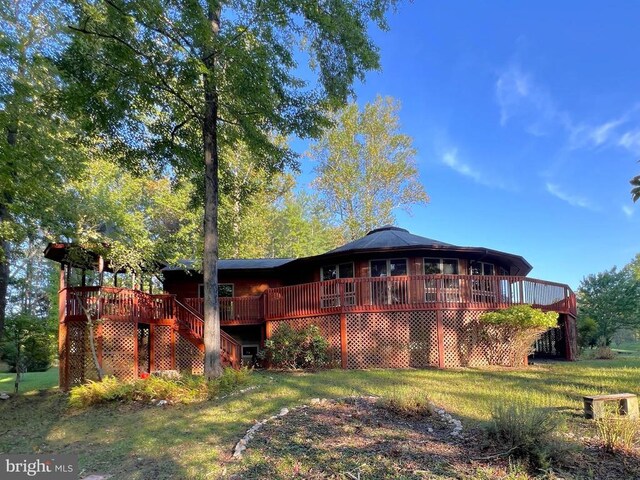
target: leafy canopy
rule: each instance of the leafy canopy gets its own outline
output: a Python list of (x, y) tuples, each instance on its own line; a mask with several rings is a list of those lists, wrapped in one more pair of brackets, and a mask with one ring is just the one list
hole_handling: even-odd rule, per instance
[[(69, 86), (69, 104), (77, 113), (88, 112), (85, 127), (101, 135), (104, 147), (116, 153), (123, 162), (135, 169), (171, 164), (176, 175), (194, 174), (199, 186), (203, 185), (202, 127), (208, 105), (205, 101), (204, 77), (216, 88), (217, 128), (217, 147), (223, 148), (244, 143), (261, 166), (274, 171), (297, 162), (286, 144), (274, 141), (273, 133), (302, 137), (315, 136), (328, 124), (324, 111), (340, 104), (352, 93), (351, 87), (355, 79), (363, 79), (365, 71), (379, 67), (378, 52), (368, 35), (367, 27), (370, 20), (385, 29), (384, 13), (396, 0), (374, 0), (318, 2), (309, 0), (207, 1), (156, 0), (73, 0), (77, 22), (72, 28), (76, 35), (62, 62)], [(211, 11), (218, 13), (220, 29), (212, 28)]]
[(342, 226), (348, 239), (355, 239), (382, 225), (395, 223), (395, 211), (400, 208), (409, 211), (412, 204), (427, 203), (428, 197), (418, 177), (418, 172), (414, 158), (416, 154), (411, 137), (401, 133), (398, 114), (400, 107), (398, 102), (391, 98), (378, 96), (374, 102), (367, 104), (361, 112), (356, 103), (351, 103), (333, 116), (334, 126), (326, 130), (320, 139), (311, 146), (308, 156), (317, 162), (315, 169), (317, 176), (313, 183), (330, 212), (334, 212), (334, 222)]
[(597, 332), (605, 344), (609, 345), (615, 332), (624, 327), (636, 328), (640, 326), (640, 281), (633, 275), (633, 264), (619, 270), (615, 268), (585, 277), (580, 284), (577, 294), (578, 298), (578, 313), (580, 318), (590, 318), (596, 321), (598, 328)]
[(544, 312), (529, 305), (515, 305), (506, 309), (497, 311), (484, 313), (481, 317), (481, 321), (487, 324), (499, 326), (511, 327), (521, 329), (547, 329), (557, 326), (558, 316), (557, 312)]

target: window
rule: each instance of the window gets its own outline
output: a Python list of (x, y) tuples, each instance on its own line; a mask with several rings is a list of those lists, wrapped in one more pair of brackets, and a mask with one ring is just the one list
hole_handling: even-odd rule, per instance
[(370, 278), (387, 277), (389, 279), (372, 282), (371, 286), (372, 302), (374, 305), (407, 303), (408, 299), (408, 283), (407, 279), (392, 279), (395, 277), (406, 276), (408, 272), (407, 263), (407, 259), (390, 259), (386, 260), (372, 260), (370, 263)]
[(259, 345), (255, 344), (242, 344), (242, 366), (254, 366), (257, 362), (257, 356), (260, 350)]
[[(425, 279), (425, 302), (433, 302), (438, 301), (437, 295), (439, 289), (441, 301), (452, 302), (460, 302), (459, 279), (447, 278), (430, 279)], [(459, 264), (457, 259), (424, 258), (424, 271), (425, 275), (441, 274), (450, 275), (459, 275)]]
[(454, 259), (447, 259), (425, 258), (424, 261), (424, 273), (428, 275), (429, 274), (452, 274), (456, 275), (459, 274), (459, 267), (458, 260)]
[[(473, 279), (471, 282), (471, 290), (472, 300), (475, 302), (486, 303), (490, 303), (495, 300), (495, 296), (493, 279), (489, 278), (484, 279)], [(471, 275), (483, 276), (490, 277), (495, 275), (495, 268), (493, 264), (472, 260), (469, 264), (469, 271)]]
[(332, 280), (338, 278), (354, 278), (354, 264), (350, 262), (351, 263), (344, 263), (336, 265), (331, 265), (325, 266), (321, 268), (321, 280), (324, 281)]
[[(234, 284), (230, 283), (222, 283), (218, 285), (218, 297), (234, 297)], [(204, 298), (204, 284), (199, 284), (198, 293), (198, 298)]]
[[(354, 278), (354, 264), (351, 262), (347, 263), (328, 265), (321, 268), (320, 277), (323, 282), (337, 279)], [(340, 285), (335, 282), (327, 284), (323, 284), (321, 288), (321, 307), (326, 308), (340, 306)], [(355, 305), (355, 284), (352, 282), (346, 282), (344, 285), (344, 305)]]
[(473, 260), (470, 261), (469, 272), (472, 275), (495, 275), (495, 269), (494, 265), (489, 263), (478, 261)]

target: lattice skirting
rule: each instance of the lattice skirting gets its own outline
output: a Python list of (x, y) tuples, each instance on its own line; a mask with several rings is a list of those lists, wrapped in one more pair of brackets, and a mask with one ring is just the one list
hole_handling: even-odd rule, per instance
[(158, 325), (154, 327), (153, 339), (154, 345), (154, 361), (153, 370), (169, 370), (174, 369), (172, 346), (172, 327), (168, 326)]
[(438, 350), (436, 316), (434, 311), (421, 311), (419, 312), (389, 312), (350, 314), (346, 315), (347, 347), (347, 368), (400, 368), (438, 366)]
[(324, 337), (329, 341), (330, 349), (329, 353), (331, 362), (339, 366), (341, 359), (340, 324), (340, 315), (325, 315), (323, 316), (308, 317), (282, 321), (275, 321), (271, 323), (272, 327), (272, 335), (276, 332), (280, 325), (286, 323), (296, 330), (301, 330), (311, 325), (317, 326)]
[(181, 372), (187, 372), (198, 375), (203, 374), (204, 366), (204, 354), (186, 338), (185, 338), (176, 331), (176, 345), (175, 349), (176, 363), (176, 368)]
[[(346, 313), (346, 343), (347, 369), (376, 368), (413, 368), (436, 367), (440, 365), (438, 335), (438, 313), (434, 311), (400, 311), (394, 312)], [(514, 351), (508, 340), (493, 342), (489, 339), (498, 337), (490, 326), (482, 325), (479, 321), (482, 311), (451, 310), (439, 312), (442, 318), (442, 363), (445, 368), (470, 366), (509, 365), (513, 363)], [(335, 363), (340, 363), (340, 315), (284, 320), (272, 323), (272, 334), (285, 322), (297, 330), (312, 324), (318, 325), (325, 337), (329, 339), (332, 347)]]
[(102, 326), (102, 367), (105, 375), (111, 375), (123, 380), (131, 380), (136, 378), (137, 374), (136, 351), (137, 347), (136, 343), (137, 339), (136, 324), (125, 322), (115, 322), (105, 321)]

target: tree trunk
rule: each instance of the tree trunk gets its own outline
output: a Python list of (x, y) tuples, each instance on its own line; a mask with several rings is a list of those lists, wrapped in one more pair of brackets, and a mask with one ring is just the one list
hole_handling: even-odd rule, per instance
[[(204, 280), (204, 378), (211, 379), (216, 378), (222, 374), (218, 288), (218, 176), (217, 120), (218, 112), (218, 102), (216, 85), (213, 76), (215, 65), (215, 56), (213, 52), (208, 52), (205, 62), (207, 72), (204, 77), (204, 85), (205, 107), (203, 128), (205, 175), (204, 254), (203, 260)], [(217, 35), (220, 27), (220, 11), (212, 8), (209, 14), (213, 36)]]
[[(4, 333), (6, 315), (7, 297), (7, 292), (9, 281), (9, 277), (10, 245), (8, 240), (0, 235), (0, 341)], [(0, 231), (7, 231), (3, 227), (4, 223), (9, 221), (9, 214), (8, 207), (12, 201), (12, 195), (7, 191), (0, 194)], [(10, 147), (14, 147), (17, 142), (17, 128), (12, 125), (7, 130), (7, 143)]]

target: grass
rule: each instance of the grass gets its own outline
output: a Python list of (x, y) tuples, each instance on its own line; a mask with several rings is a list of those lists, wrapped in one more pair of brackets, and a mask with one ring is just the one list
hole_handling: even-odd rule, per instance
[[(640, 358), (621, 356), (614, 360), (547, 363), (516, 370), (508, 369), (323, 371), (315, 373), (286, 373), (264, 372), (253, 374), (248, 382), (258, 387), (249, 392), (219, 400), (163, 407), (140, 404), (95, 406), (84, 410), (69, 409), (67, 396), (61, 394), (25, 395), (0, 403), (0, 453), (79, 453), (82, 473), (109, 473), (120, 479), (218, 478), (226, 471), (233, 445), (254, 422), (277, 413), (281, 408), (308, 402), (312, 398), (334, 398), (356, 395), (388, 396), (392, 392), (411, 387), (426, 392), (431, 400), (470, 425), (485, 424), (490, 418), (495, 404), (526, 399), (531, 404), (554, 409), (572, 425), (587, 425), (580, 417), (582, 410), (582, 396), (604, 393), (628, 392), (640, 394)], [(54, 369), (41, 374), (31, 373), (25, 377), (25, 391), (53, 387), (56, 381)], [(11, 376), (1, 374), (0, 389), (11, 390)]]
[[(32, 393), (39, 390), (50, 389), (58, 386), (58, 368), (51, 368), (45, 372), (28, 372), (22, 375), (19, 389), (19, 393)], [(0, 391), (6, 392), (13, 395), (15, 378), (15, 373), (0, 373)]]

